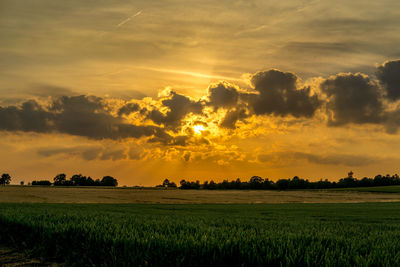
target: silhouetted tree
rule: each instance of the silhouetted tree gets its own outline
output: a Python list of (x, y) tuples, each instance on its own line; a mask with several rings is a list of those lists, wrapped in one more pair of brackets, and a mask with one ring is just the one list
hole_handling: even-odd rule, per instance
[(348, 173), (348, 178), (353, 178), (354, 173), (351, 171)]
[(305, 189), (310, 187), (309, 185), (309, 181), (304, 179), (299, 178), (298, 176), (294, 176), (293, 179), (289, 179), (289, 185), (288, 185), (290, 189)]
[(177, 187), (176, 183), (172, 182), (171, 182), (167, 179), (165, 179), (162, 184), (163, 185), (158, 185), (155, 187), (161, 187), (168, 188), (166, 187), (175, 188)]
[(11, 178), (11, 176), (7, 173), (3, 173), (0, 178), (0, 185), (4, 185), (3, 186), (10, 184)]
[(318, 189), (325, 189), (333, 187), (333, 185), (328, 179), (322, 180), (322, 179), (319, 181), (311, 183), (311, 188)]
[(183, 189), (200, 189), (200, 182), (197, 180), (196, 182), (192, 182), (186, 181), (184, 179), (180, 181), (180, 188)]
[(285, 190), (289, 188), (289, 180), (287, 179), (281, 179), (277, 181), (276, 184), (278, 189), (281, 190)]
[(303, 179), (295, 176), (291, 179), (280, 179), (275, 183), (267, 178), (264, 179), (258, 176), (254, 176), (250, 178), (249, 182), (243, 182), (238, 178), (232, 181), (224, 180), (220, 183), (216, 183), (211, 180), (210, 182), (206, 181), (201, 185), (199, 181), (194, 182), (183, 180), (180, 181), (180, 189), (200, 189), (198, 188), (207, 189), (265, 189), (271, 190), (302, 189), (322, 189), (335, 188), (358, 187), (375, 186), (396, 185), (400, 185), (400, 179), (399, 175), (395, 174), (392, 176), (388, 174), (384, 176), (380, 175), (375, 176), (374, 179), (366, 177), (360, 180), (353, 177), (354, 173), (350, 171), (346, 177), (341, 179), (337, 182), (332, 182), (327, 179), (311, 182), (307, 179)]
[(82, 185), (84, 181), (87, 178), (80, 174), (76, 174), (72, 176), (71, 179), (70, 179), (73, 185), (78, 185), (76, 186)]
[(114, 186), (114, 187), (118, 185), (118, 180), (111, 176), (104, 176), (101, 181), (100, 184), (104, 186)]
[(186, 180), (182, 179), (180, 182), (180, 188), (183, 189), (190, 189), (188, 188), (189, 186), (187, 184)]
[(94, 186), (95, 184), (95, 182), (90, 176), (88, 177), (87, 178), (84, 185), (87, 186)]
[(249, 182), (251, 189), (262, 189), (263, 187), (263, 185), (264, 179), (258, 176), (254, 176), (252, 177), (251, 177)]
[(353, 187), (357, 186), (358, 182), (356, 178), (353, 177), (353, 173), (354, 174), (351, 170), (348, 174), (348, 177), (340, 179), (338, 183), (338, 186), (341, 187)]
[(54, 181), (54, 185), (56, 186), (61, 185), (65, 185), (66, 183), (66, 175), (64, 173), (56, 175), (53, 179)]
[(234, 183), (234, 188), (237, 189), (242, 189), (242, 183), (240, 179), (241, 178), (237, 178)]
[(374, 183), (373, 179), (366, 177), (364, 177), (364, 178), (359, 181), (358, 180), (358, 185), (361, 187), (366, 187), (373, 186), (374, 184)]
[(267, 177), (266, 179), (264, 179), (263, 185), (263, 189), (275, 189), (274, 182), (269, 180)]
[(212, 179), (209, 183), (209, 189), (216, 189), (216, 184)]
[(170, 183), (171, 182), (167, 179), (165, 179), (162, 184), (163, 187), (168, 187)]
[(229, 189), (229, 185), (230, 185), (228, 181), (229, 180), (223, 180), (223, 181), (220, 186), (221, 189)]
[(32, 185), (35, 186), (35, 185), (46, 186), (50, 186), (51, 184), (51, 182), (47, 180), (42, 180), (38, 181), (32, 181)]

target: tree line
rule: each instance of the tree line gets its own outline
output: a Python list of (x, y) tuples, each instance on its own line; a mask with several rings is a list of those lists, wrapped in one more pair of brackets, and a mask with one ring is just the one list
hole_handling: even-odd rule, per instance
[[(353, 172), (349, 172), (347, 177), (332, 182), (327, 179), (312, 182), (307, 179), (303, 179), (296, 176), (290, 179), (280, 179), (275, 182), (266, 178), (265, 179), (259, 176), (252, 176), (249, 181), (242, 181), (239, 179), (229, 181), (224, 179), (222, 182), (206, 181), (201, 184), (200, 181), (191, 181), (181, 180), (180, 183), (179, 189), (206, 189), (210, 190), (217, 189), (247, 189), (270, 190), (304, 189), (323, 189), (338, 188), (361, 187), (388, 186), (389, 185), (400, 185), (400, 178), (397, 174), (393, 175), (377, 175), (373, 178), (366, 177), (359, 179), (353, 177)], [(171, 182), (166, 178), (162, 184), (157, 187), (178, 187), (175, 183)]]
[(0, 178), (0, 185), (5, 185), (9, 184), (11, 180), (11, 176), (7, 173), (3, 173)]
[[(81, 174), (75, 174), (68, 180), (66, 174), (62, 173), (57, 175), (53, 179), (53, 183), (48, 180), (36, 180), (32, 181), (31, 185), (37, 185), (48, 186), (52, 185), (57, 186), (114, 186), (114, 187), (118, 185), (118, 180), (111, 176), (104, 176), (101, 180), (99, 179), (94, 180), (89, 176), (87, 177)], [(3, 174), (0, 178), (0, 185), (4, 185), (9, 184), (11, 180), (11, 176), (8, 174)], [(25, 184), (21, 181), (21, 185)]]

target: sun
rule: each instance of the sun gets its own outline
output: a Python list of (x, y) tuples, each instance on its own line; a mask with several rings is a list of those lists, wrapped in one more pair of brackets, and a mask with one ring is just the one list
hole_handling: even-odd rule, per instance
[(193, 128), (195, 133), (200, 135), (205, 129), (203, 125), (194, 125)]

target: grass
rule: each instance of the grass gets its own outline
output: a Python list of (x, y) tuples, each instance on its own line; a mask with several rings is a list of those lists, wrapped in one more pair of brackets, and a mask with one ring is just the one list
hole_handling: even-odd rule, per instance
[(308, 266), (385, 266), (397, 265), (400, 260), (400, 203), (324, 204), (238, 204), (232, 205), (214, 204), (182, 205), (151, 204), (30, 204), (0, 203), (0, 241), (29, 251), (36, 256), (40, 256), (50, 260), (65, 261), (72, 266), (211, 266), (252, 266), (259, 265)]

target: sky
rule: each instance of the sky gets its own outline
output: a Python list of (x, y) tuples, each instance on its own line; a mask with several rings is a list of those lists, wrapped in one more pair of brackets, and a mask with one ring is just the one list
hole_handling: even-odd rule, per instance
[(296, 176), (311, 180), (343, 178), (351, 170), (359, 177), (399, 173), (400, 125), (400, 2), (396, 0), (368, 1), (289, 0), (285, 1), (229, 0), (214, 1), (202, 0), (125, 1), (115, 0), (58, 1), (52, 0), (1, 0), (0, 7), (0, 171), (10, 173), (13, 182), (52, 179), (57, 173), (66, 173), (68, 177), (78, 173), (95, 178), (111, 175), (118, 179), (120, 185), (157, 185), (167, 178), (178, 183), (181, 179), (198, 180), (248, 179), (254, 175), (274, 180)]

